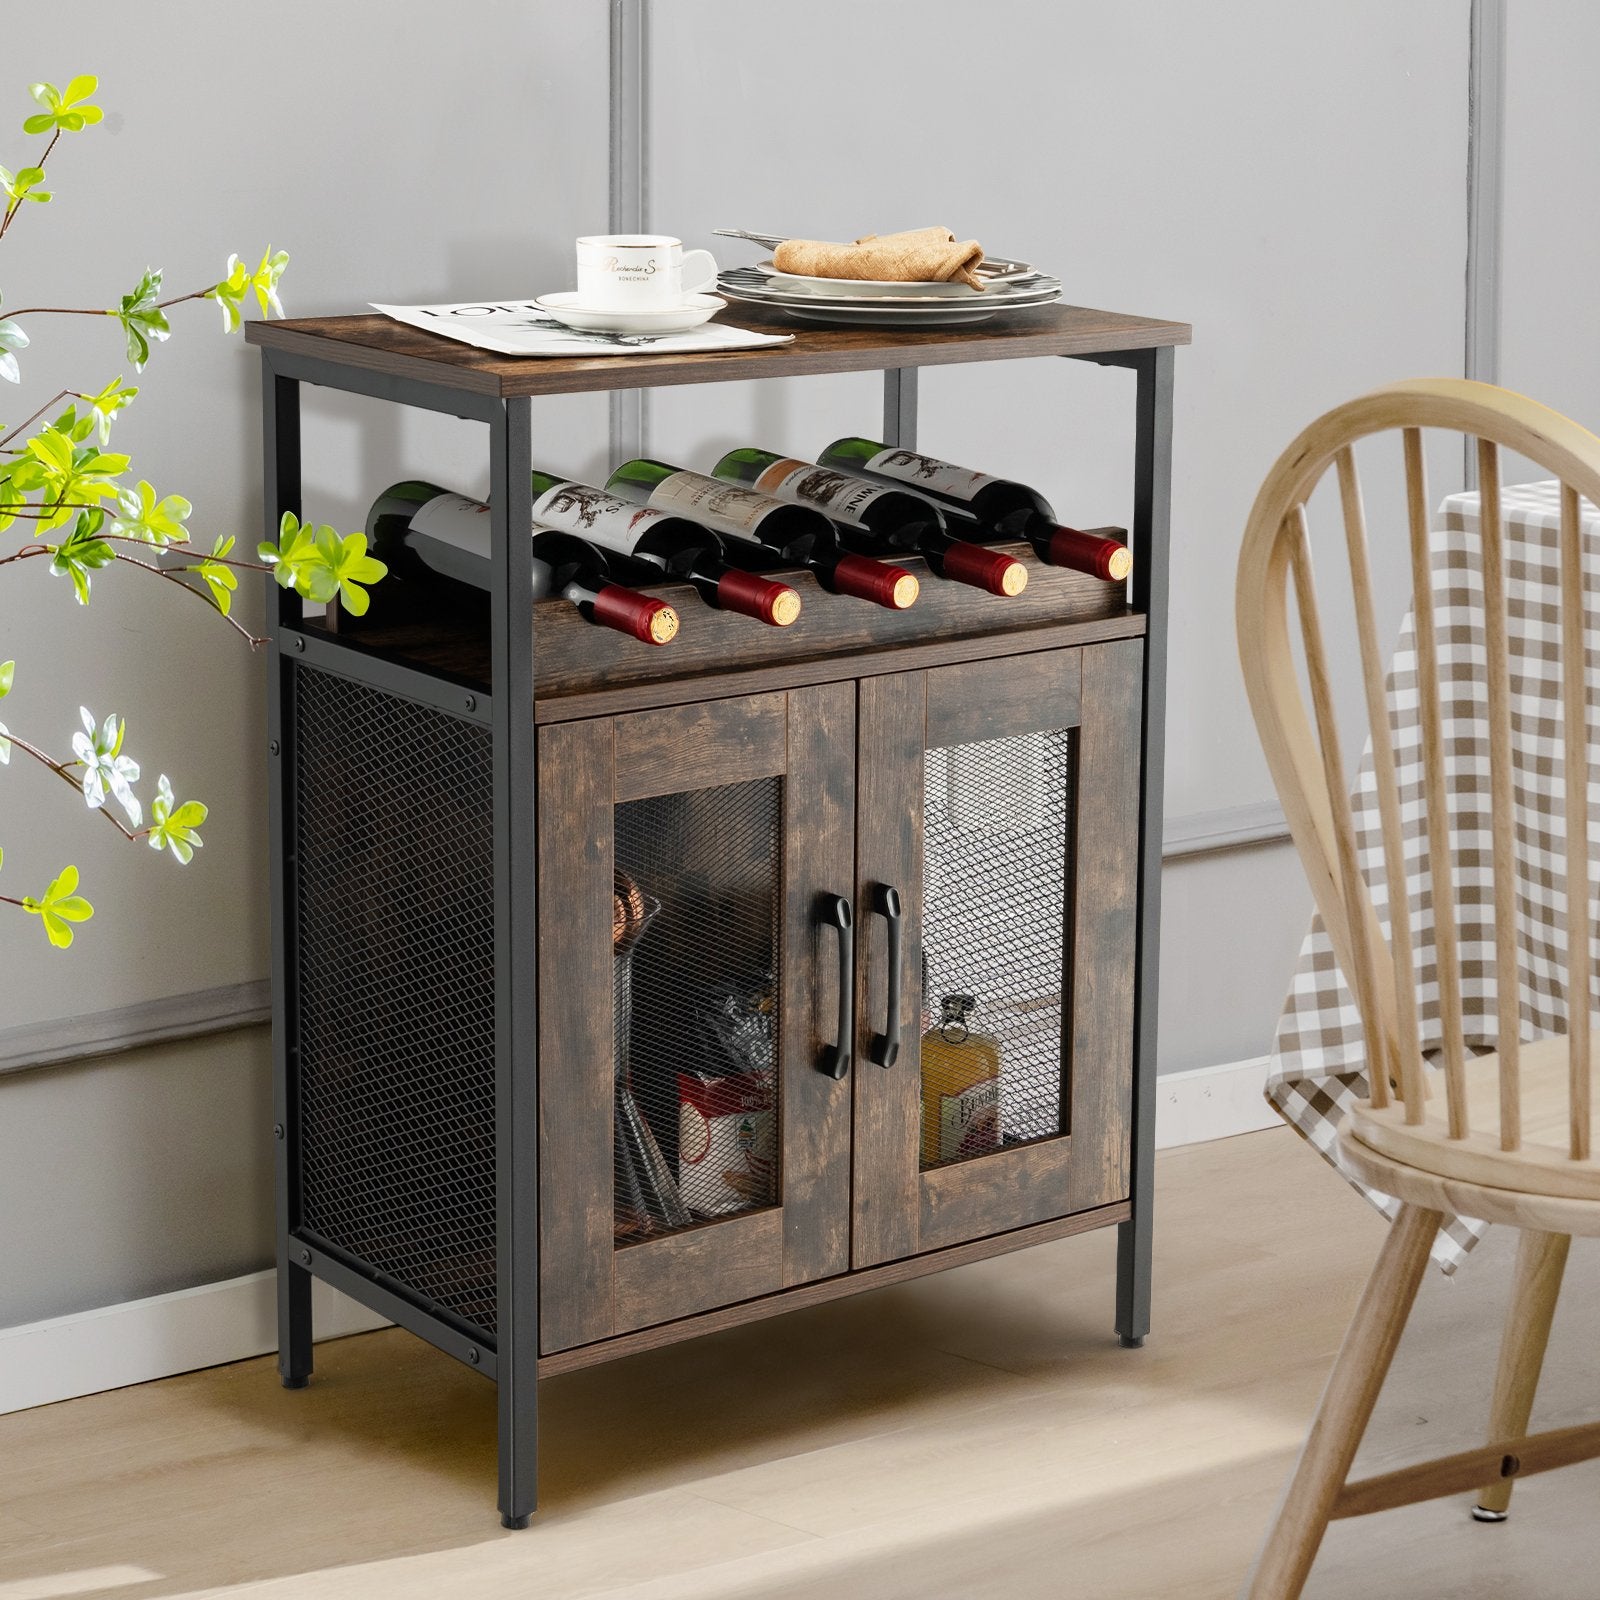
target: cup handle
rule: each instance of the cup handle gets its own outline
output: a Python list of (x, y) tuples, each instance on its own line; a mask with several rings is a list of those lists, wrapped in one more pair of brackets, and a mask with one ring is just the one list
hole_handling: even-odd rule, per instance
[(716, 260), (708, 250), (693, 250), (685, 253), (682, 259), (682, 290), (685, 294), (702, 292), (714, 286), (718, 271)]

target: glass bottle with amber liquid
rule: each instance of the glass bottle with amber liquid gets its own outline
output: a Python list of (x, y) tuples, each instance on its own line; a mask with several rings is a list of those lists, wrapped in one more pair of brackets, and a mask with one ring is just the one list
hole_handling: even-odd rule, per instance
[(1000, 1147), (1000, 1044), (993, 1036), (972, 1030), (970, 1019), (977, 1008), (977, 998), (966, 993), (943, 996), (940, 1020), (923, 1035), (921, 1043), (922, 1120), (920, 1157), (923, 1168), (994, 1151)]

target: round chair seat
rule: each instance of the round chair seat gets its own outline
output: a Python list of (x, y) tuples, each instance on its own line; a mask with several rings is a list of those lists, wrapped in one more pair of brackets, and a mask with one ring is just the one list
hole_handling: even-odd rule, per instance
[(1363, 1144), (1403, 1165), (1444, 1177), (1495, 1188), (1568, 1199), (1600, 1201), (1600, 1162), (1593, 1158), (1575, 1162), (1569, 1155), (1568, 1040), (1553, 1036), (1522, 1046), (1520, 1056), (1522, 1124), (1519, 1148), (1511, 1152), (1500, 1148), (1498, 1057), (1490, 1053), (1466, 1063), (1468, 1137), (1449, 1138), (1442, 1076), (1429, 1074), (1432, 1093), (1423, 1122), (1407, 1123), (1405, 1107), (1398, 1101), (1380, 1110), (1364, 1102), (1351, 1115), (1346, 1125)]
[(1425, 1209), (1538, 1232), (1600, 1237), (1600, 1201), (1583, 1201), (1522, 1192), (1453, 1179), (1392, 1160), (1364, 1144), (1347, 1126), (1338, 1135), (1340, 1167), (1374, 1189)]

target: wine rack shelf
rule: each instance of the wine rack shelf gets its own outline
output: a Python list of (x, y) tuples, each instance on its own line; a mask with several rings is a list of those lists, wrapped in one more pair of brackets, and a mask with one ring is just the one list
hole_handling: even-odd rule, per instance
[[(311, 1280), (317, 1275), (483, 1373), (499, 1386), (499, 1509), (507, 1526), (525, 1526), (536, 1504), (538, 1378), (1103, 1225), (1119, 1227), (1117, 1333), (1132, 1346), (1148, 1331), (1172, 372), (1184, 324), (1057, 306), (958, 331), (805, 330), (785, 348), (707, 356), (545, 361), (504, 359), (367, 315), (248, 325), (263, 358), (266, 527), (301, 509), (301, 385), (310, 384), (473, 419), (488, 426), (493, 583), (481, 615), (412, 614), (380, 602), (354, 631), (270, 588), (269, 745), (280, 1374), (294, 1388), (312, 1373)], [(1028, 546), (1007, 547), (1031, 568), (1026, 592), (1007, 601), (926, 576), (918, 605), (900, 613), (822, 594), (808, 573), (785, 574), (806, 604), (784, 631), (704, 608), (686, 588), (660, 586), (687, 619), (678, 641), (656, 650), (532, 597), (528, 525), (533, 396), (838, 371), (883, 371), (885, 441), (914, 444), (917, 368), (1022, 357), (1065, 357), (1132, 372), (1136, 427), (1128, 524), (1135, 574), (1127, 587), (1039, 563)]]

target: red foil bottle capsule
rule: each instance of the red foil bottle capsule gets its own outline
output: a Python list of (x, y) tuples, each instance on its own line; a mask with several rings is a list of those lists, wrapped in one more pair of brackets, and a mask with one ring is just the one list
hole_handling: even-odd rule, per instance
[(984, 589), (993, 594), (1010, 597), (1021, 593), (1027, 586), (1029, 572), (1023, 563), (1007, 553), (964, 541), (954, 541), (941, 555), (941, 575), (948, 579)]
[(1120, 581), (1126, 579), (1132, 568), (1132, 552), (1118, 540), (1065, 527), (1057, 526), (1040, 552), (1049, 564), (1081, 570), (1105, 581)]
[(665, 645), (676, 636), (679, 626), (679, 616), (670, 603), (622, 586), (607, 584), (597, 590), (592, 604), (594, 621), (628, 634), (648, 644)]
[(718, 580), (716, 591), (718, 604), (724, 609), (754, 617), (770, 625), (782, 627), (791, 625), (799, 616), (801, 609), (801, 596), (792, 587), (743, 570), (729, 570)]
[(826, 574), (825, 581), (838, 592), (862, 598), (889, 609), (904, 610), (914, 604), (920, 594), (920, 585), (914, 574), (902, 567), (862, 556), (846, 554), (839, 557)]

